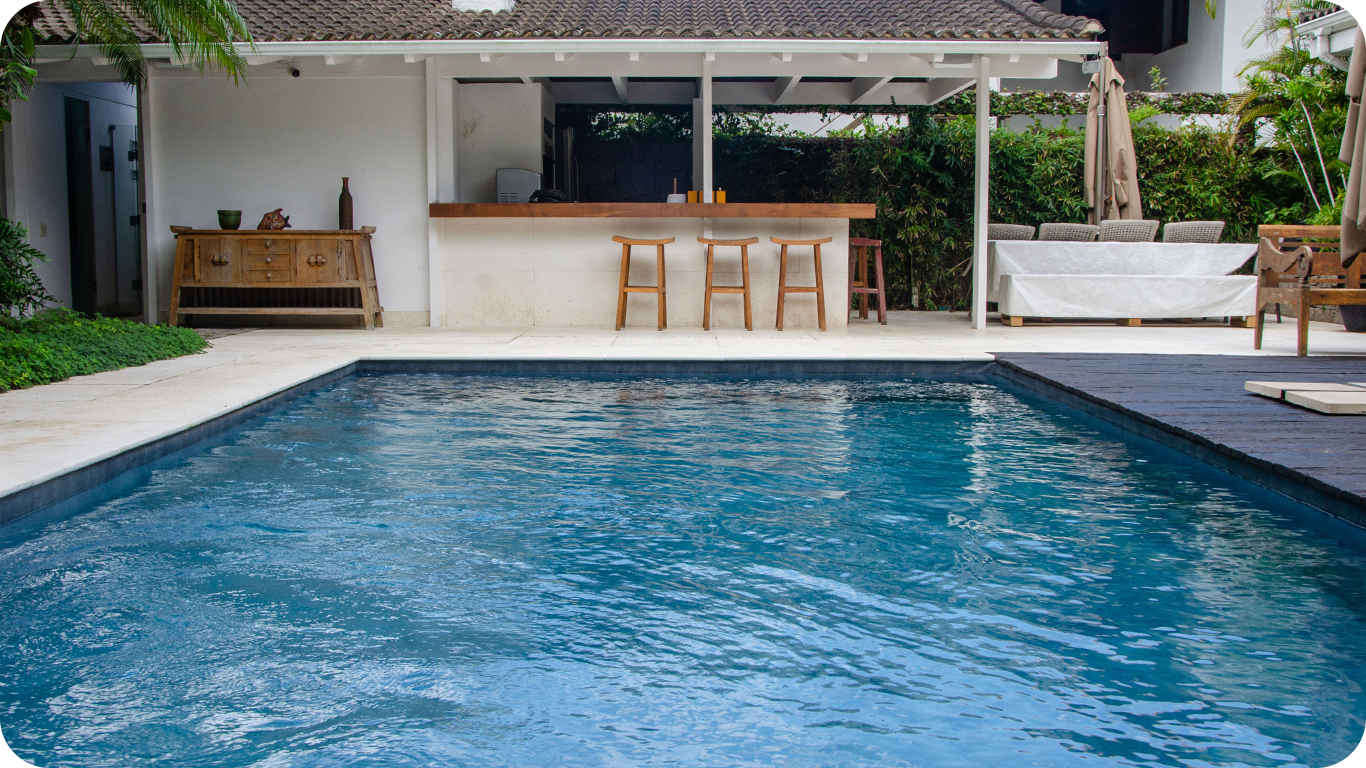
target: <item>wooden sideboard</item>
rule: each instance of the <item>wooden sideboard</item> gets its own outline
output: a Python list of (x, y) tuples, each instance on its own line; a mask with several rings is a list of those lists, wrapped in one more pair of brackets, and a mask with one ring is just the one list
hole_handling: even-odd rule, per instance
[(382, 309), (379, 305), (371, 244), (372, 226), (354, 230), (279, 231), (265, 230), (199, 230), (172, 225), (177, 240), (169, 321), (175, 327), (185, 315), (363, 315), (367, 330), (382, 325)]

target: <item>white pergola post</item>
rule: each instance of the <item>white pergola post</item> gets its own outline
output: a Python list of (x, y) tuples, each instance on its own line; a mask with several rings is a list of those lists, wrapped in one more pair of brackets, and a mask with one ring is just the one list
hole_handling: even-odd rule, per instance
[(703, 58), (700, 88), (701, 113), (700, 118), (696, 123), (700, 130), (702, 173), (702, 202), (713, 202), (714, 177), (713, 172), (713, 133), (712, 129), (713, 113), (713, 86), (712, 77), (714, 54), (706, 53)]
[(990, 58), (977, 54), (976, 113), (976, 136), (974, 189), (971, 317), (974, 329), (986, 329), (987, 284), (988, 275), (987, 260), (987, 244), (989, 213), (990, 85), (989, 75)]

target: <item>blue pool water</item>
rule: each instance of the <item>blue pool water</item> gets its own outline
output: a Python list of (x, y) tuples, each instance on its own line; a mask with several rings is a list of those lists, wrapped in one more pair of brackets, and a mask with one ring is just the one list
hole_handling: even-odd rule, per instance
[(592, 380), (414, 375), (359, 376), (308, 396), (207, 446), (164, 461), (130, 490), (65, 513), (47, 512), (0, 530), (0, 726), (13, 749), (39, 766), (641, 765), (1194, 766), (1323, 766), (1343, 758), (1363, 736), (1366, 590), (1361, 551), (1310, 512), (1164, 450), (1134, 445), (1084, 418), (981, 383)]

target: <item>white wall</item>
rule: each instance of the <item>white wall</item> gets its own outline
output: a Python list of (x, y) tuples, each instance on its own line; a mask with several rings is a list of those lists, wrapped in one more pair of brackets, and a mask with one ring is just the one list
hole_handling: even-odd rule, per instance
[[(674, 237), (675, 242), (665, 247), (667, 325), (672, 329), (701, 326), (705, 291), (705, 246), (696, 242), (699, 235), (723, 239), (759, 236), (762, 242), (749, 248), (752, 317), (755, 330), (775, 327), (780, 247), (769, 242), (770, 237), (797, 239), (832, 237), (834, 242), (822, 246), (822, 270), (827, 328), (835, 331), (848, 325), (848, 219), (559, 218), (445, 218), (436, 220), (445, 304), (440, 313), (440, 325), (468, 327), (614, 327), (621, 267), (621, 247), (611, 239), (614, 235), (645, 239)], [(819, 327), (814, 294), (788, 294), (784, 322), (787, 329)], [(712, 310), (713, 328), (743, 328), (743, 299), (737, 294), (714, 294)], [(633, 293), (627, 301), (627, 326), (654, 330), (658, 305), (654, 294)], [(714, 262), (714, 286), (741, 285), (739, 248), (717, 247)], [(788, 286), (815, 285), (813, 247), (790, 247)], [(634, 247), (629, 278), (632, 285), (655, 285), (657, 251), (650, 247)]]
[(357, 226), (375, 226), (374, 260), (386, 325), (427, 323), (428, 300), (426, 98), (421, 65), (409, 67), (398, 74), (368, 74), (364, 63), (330, 69), (317, 61), (299, 65), (302, 77), (290, 77), (286, 66), (253, 67), (244, 86), (183, 70), (155, 70), (149, 93), (151, 164), (149, 238), (161, 314), (169, 307), (174, 240), (168, 225), (217, 228), (216, 209), (242, 209), (242, 228), (254, 228), (263, 213), (282, 206), (294, 229), (332, 229), (337, 227), (337, 201), (343, 176), (349, 176)]
[(36, 271), (48, 292), (57, 298), (63, 307), (71, 304), (69, 233), (65, 135), (65, 97), (69, 95), (90, 102), (91, 154), (95, 216), (97, 282), (102, 306), (110, 302), (115, 284), (113, 273), (112, 190), (109, 173), (99, 171), (99, 145), (108, 143), (108, 125), (136, 125), (137, 117), (135, 101), (131, 88), (120, 83), (36, 83), (28, 100), (12, 102), (13, 124), (6, 128), (8, 181), (8, 216), (30, 229), (30, 242), (51, 260), (37, 265)]
[(464, 203), (496, 203), (496, 169), (501, 168), (519, 168), (543, 173), (542, 118), (546, 97), (540, 84), (467, 84), (455, 85), (458, 183), (458, 201)]
[(1169, 83), (1168, 90), (1174, 92), (1216, 92), (1231, 93), (1241, 90), (1238, 73), (1248, 61), (1267, 52), (1270, 48), (1263, 39), (1249, 48), (1242, 45), (1245, 35), (1264, 15), (1262, 0), (1219, 0), (1215, 18), (1211, 19), (1200, 0), (1191, 0), (1188, 43), (1157, 55), (1126, 54), (1116, 67), (1126, 79), (1128, 90), (1146, 90), (1150, 88), (1149, 69), (1158, 66)]

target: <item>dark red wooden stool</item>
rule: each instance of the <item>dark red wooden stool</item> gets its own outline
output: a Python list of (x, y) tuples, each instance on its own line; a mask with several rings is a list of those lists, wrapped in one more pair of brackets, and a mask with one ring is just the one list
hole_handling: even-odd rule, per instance
[[(887, 325), (885, 281), (881, 249), (882, 241), (862, 238), (849, 238), (849, 299), (851, 304), (855, 295), (859, 295), (859, 318), (865, 320), (869, 318), (869, 294), (876, 294), (878, 304), (877, 309), (878, 323)], [(876, 287), (870, 286), (868, 271), (868, 252), (872, 249), (876, 280)]]

